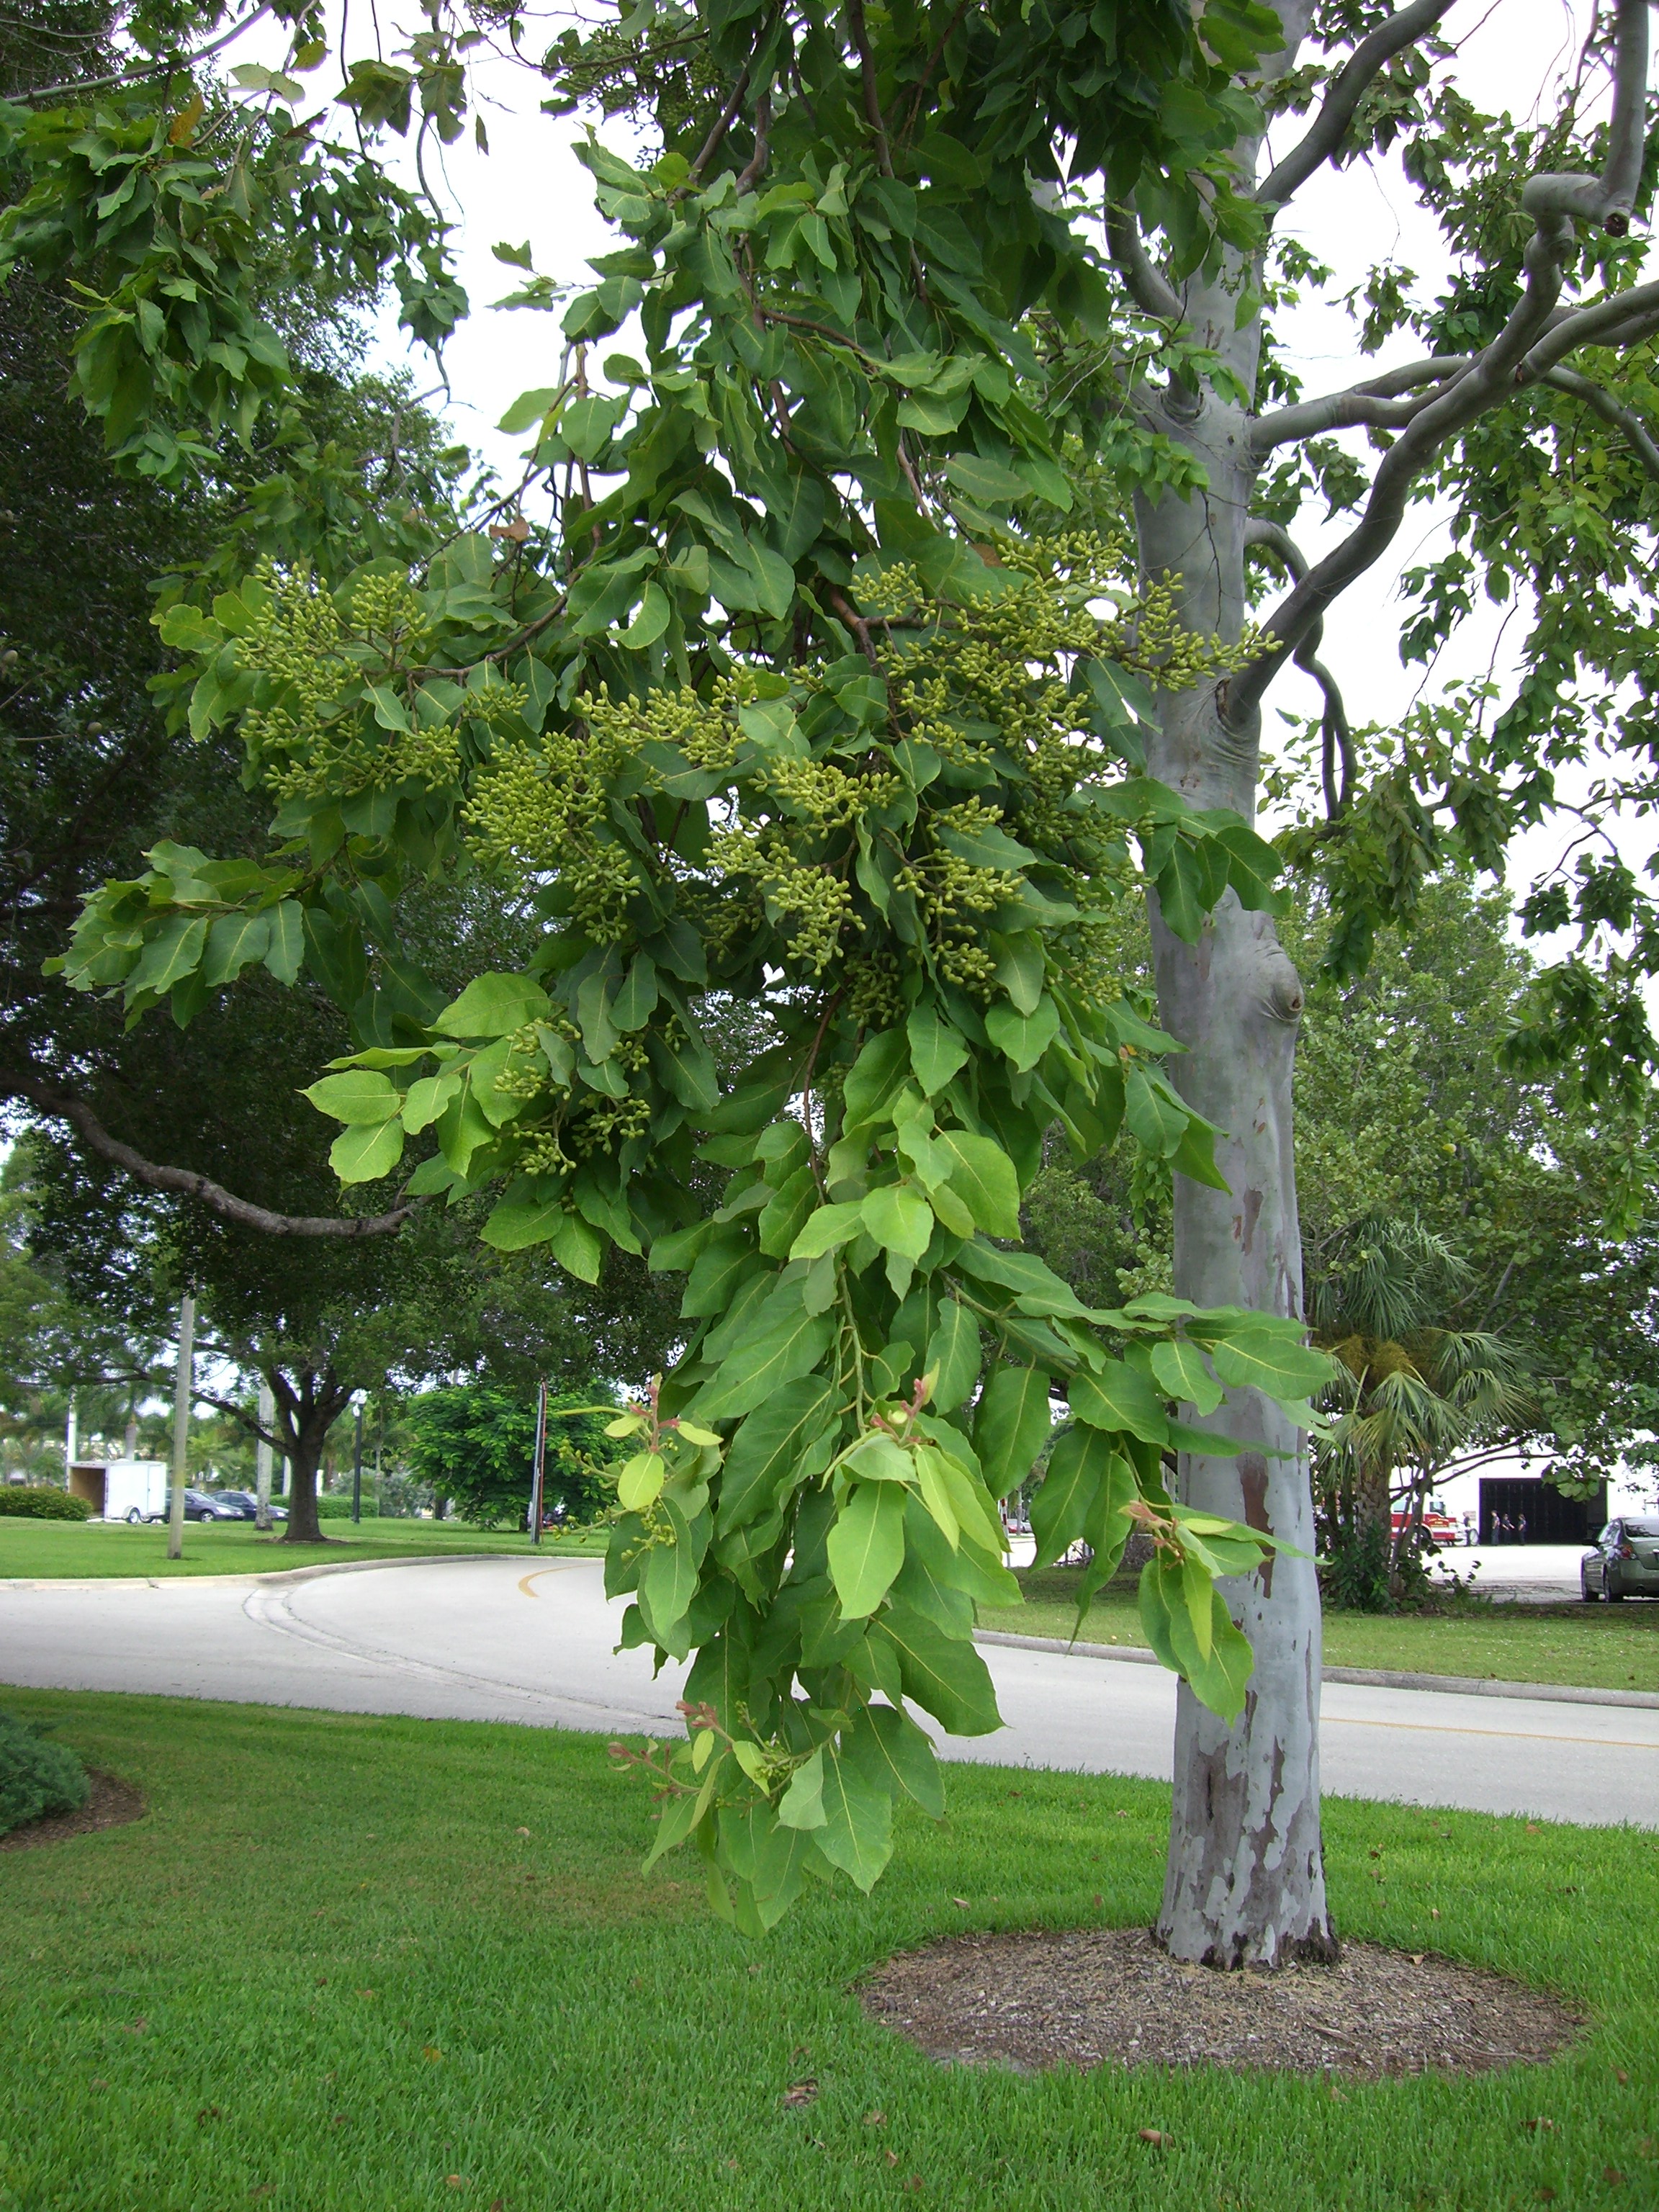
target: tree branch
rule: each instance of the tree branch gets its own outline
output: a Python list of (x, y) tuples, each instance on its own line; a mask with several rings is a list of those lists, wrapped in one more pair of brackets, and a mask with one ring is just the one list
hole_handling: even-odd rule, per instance
[(864, 111), (874, 140), (877, 162), (883, 176), (891, 177), (893, 173), (886, 126), (880, 106), (876, 66), (868, 39), (862, 0), (847, 0), (847, 16), (849, 33), (859, 58)]
[(1332, 82), (1315, 121), (1301, 142), (1273, 170), (1255, 192), (1256, 204), (1271, 210), (1281, 206), (1327, 161), (1337, 153), (1366, 92), (1389, 60), (1425, 35), (1449, 9), (1454, 0), (1414, 0), (1414, 3), (1391, 15), (1358, 46)]
[(237, 1225), (265, 1234), (313, 1238), (356, 1238), (397, 1232), (418, 1210), (415, 1203), (404, 1203), (380, 1215), (363, 1217), (309, 1217), (279, 1214), (237, 1197), (202, 1174), (149, 1161), (111, 1134), (86, 1103), (26, 1075), (0, 1074), (0, 1095), (22, 1098), (47, 1117), (69, 1122), (89, 1151), (150, 1187), (194, 1199)]
[(1605, 160), (1600, 175), (1547, 174), (1533, 178), (1522, 191), (1522, 207), (1536, 218), (1553, 215), (1599, 222), (1609, 235), (1626, 236), (1639, 181), (1646, 132), (1646, 100), (1649, 46), (1649, 0), (1617, 0), (1613, 104)]
[[(1381, 556), (1400, 527), (1414, 481), (1443, 443), (1520, 384), (1537, 380), (1565, 354), (1600, 331), (1628, 329), (1632, 315), (1646, 314), (1650, 292), (1659, 311), (1659, 287), (1645, 287), (1564, 319), (1557, 314), (1565, 261), (1575, 246), (1572, 212), (1585, 212), (1590, 203), (1568, 209), (1565, 187), (1586, 180), (1553, 178), (1534, 213), (1534, 228), (1523, 257), (1523, 292), (1504, 328), (1464, 373), (1426, 398), (1382, 459), (1360, 520), (1338, 547), (1300, 580), (1274, 613), (1267, 629), (1267, 649), (1223, 687), (1224, 716), (1236, 728), (1255, 713), (1279, 666), (1303, 643), (1335, 597)], [(1594, 205), (1609, 222), (1626, 194), (1632, 58), (1640, 49), (1641, 85), (1633, 97), (1644, 108), (1647, 0), (1620, 0), (1620, 39), (1616, 109), (1602, 179), (1588, 180), (1600, 196)], [(1528, 185), (1522, 204), (1532, 204)]]
[(1444, 385), (1472, 366), (1474, 356), (1436, 356), (1382, 374), (1346, 390), (1285, 407), (1259, 419), (1250, 432), (1251, 450), (1262, 456), (1281, 444), (1301, 441), (1340, 428), (1363, 425), (1391, 428), (1404, 426), (1433, 395), (1422, 392), (1424, 385)]
[(750, 66), (746, 63), (730, 97), (711, 128), (688, 173), (683, 189), (688, 190), (697, 183), (706, 166), (718, 150), (739, 109), (750, 82)]
[(1186, 319), (1185, 305), (1146, 252), (1135, 217), (1128, 210), (1108, 207), (1105, 228), (1109, 252), (1135, 303), (1160, 321), (1179, 323)]
[(111, 88), (157, 76), (178, 73), (217, 53), (234, 42), (270, 11), (271, 0), (260, 0), (250, 13), (206, 44), (186, 55), (162, 56), (138, 64), (127, 70), (91, 80), (73, 81), (19, 93), (15, 97), (21, 101), (40, 101)]
[[(1294, 657), (1296, 665), (1314, 679), (1322, 692), (1322, 784), (1328, 819), (1334, 821), (1346, 811), (1357, 769), (1351, 729), (1340, 690), (1330, 670), (1316, 656), (1322, 636), (1322, 619), (1313, 624)], [(1309, 573), (1306, 558), (1282, 526), (1261, 518), (1249, 518), (1245, 526), (1245, 547), (1265, 550), (1279, 560), (1297, 583)], [(1340, 764), (1340, 782), (1336, 773), (1339, 758)]]
[(1582, 401), (1604, 421), (1624, 434), (1648, 474), (1659, 482), (1659, 447), (1633, 410), (1623, 405), (1594, 381), (1573, 371), (1559, 368), (1547, 371), (1540, 380)]

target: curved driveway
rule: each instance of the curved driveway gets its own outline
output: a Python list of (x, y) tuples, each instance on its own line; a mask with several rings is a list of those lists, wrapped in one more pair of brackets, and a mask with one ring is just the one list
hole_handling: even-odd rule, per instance
[[(102, 1689), (436, 1717), (511, 1722), (627, 1735), (673, 1730), (683, 1668), (670, 1667), (653, 1680), (648, 1653), (613, 1651), (622, 1605), (605, 1601), (599, 1561), (558, 1558), (529, 1567), (522, 1556), (254, 1577), (0, 1587), (0, 1680), (27, 1686)], [(1323, 1690), (1323, 1778), (1330, 1792), (1571, 1820), (1659, 1826), (1659, 1710), (1477, 1696), (1328, 1682)], [(941, 1742), (945, 1756), (983, 1761), (1169, 1778), (1175, 1684), (1160, 1668), (1120, 1659), (998, 1646), (984, 1648), (1007, 1726), (993, 1738)]]

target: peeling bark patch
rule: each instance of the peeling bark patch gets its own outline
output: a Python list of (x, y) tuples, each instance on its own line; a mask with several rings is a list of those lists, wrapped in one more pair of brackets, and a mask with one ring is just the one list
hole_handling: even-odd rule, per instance
[(1410, 1954), (1367, 1944), (1347, 1945), (1339, 1964), (1297, 1963), (1269, 1972), (1222, 1972), (1172, 1960), (1143, 1928), (969, 1935), (893, 1957), (865, 1980), (860, 1992), (866, 2011), (942, 2063), (1035, 2072), (1052, 2066), (1147, 2065), (1340, 2074), (1362, 2079), (1433, 2073), (1474, 2073), (1553, 2059), (1573, 2040), (1583, 2020), (1549, 1994), (1434, 1954)]
[(1251, 1253), (1256, 1227), (1263, 1205), (1263, 1193), (1258, 1189), (1246, 1188), (1243, 1202), (1242, 1253), (1248, 1255)]
[(143, 1795), (135, 1786), (99, 1769), (88, 1769), (91, 1789), (88, 1804), (79, 1809), (33, 1820), (0, 1837), (0, 1851), (27, 1849), (131, 1822), (142, 1818), (148, 1808)]
[(1239, 1481), (1244, 1505), (1244, 1518), (1249, 1527), (1266, 1533), (1270, 1532), (1267, 1501), (1268, 1478), (1266, 1459), (1259, 1453), (1244, 1453), (1239, 1458)]

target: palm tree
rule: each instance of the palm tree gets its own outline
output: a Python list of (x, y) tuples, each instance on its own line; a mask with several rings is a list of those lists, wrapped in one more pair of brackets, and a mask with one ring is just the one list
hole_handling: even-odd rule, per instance
[[(1473, 1272), (1449, 1243), (1416, 1218), (1371, 1215), (1335, 1239), (1313, 1285), (1310, 1301), (1311, 1335), (1338, 1364), (1327, 1401), (1331, 1426), (1316, 1443), (1316, 1458), (1332, 1521), (1386, 1577), (1389, 1595), (1400, 1595), (1402, 1559), (1417, 1543), (1424, 1501), (1436, 1480), (1469, 1447), (1525, 1419), (1533, 1403), (1525, 1370), (1513, 1346), (1494, 1332), (1451, 1327), (1451, 1316), (1473, 1286)], [(1396, 1498), (1411, 1501), (1406, 1519), (1396, 1535), (1392, 1519)]]

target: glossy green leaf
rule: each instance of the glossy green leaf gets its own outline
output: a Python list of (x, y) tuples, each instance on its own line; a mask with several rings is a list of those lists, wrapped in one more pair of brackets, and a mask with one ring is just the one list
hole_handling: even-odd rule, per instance
[(330, 1148), (330, 1164), (343, 1183), (347, 1185), (376, 1180), (390, 1173), (401, 1158), (405, 1137), (400, 1121), (394, 1117), (376, 1126), (355, 1126), (346, 1128)]
[(446, 1036), (465, 1038), (494, 1038), (507, 1035), (533, 1020), (544, 1019), (551, 1009), (545, 990), (523, 975), (494, 973), (476, 976), (458, 998), (437, 1016), (433, 1027)]
[(349, 1125), (369, 1124), (379, 1127), (401, 1107), (401, 1097), (384, 1073), (376, 1071), (357, 1068), (324, 1077), (300, 1094), (331, 1118)]
[(980, 1328), (977, 1320), (960, 1300), (949, 1297), (941, 1304), (939, 1322), (926, 1349), (924, 1368), (936, 1377), (929, 1402), (939, 1413), (950, 1412), (967, 1401), (978, 1377), (981, 1357)]
[(867, 1617), (880, 1603), (902, 1565), (904, 1554), (904, 1492), (902, 1486), (880, 1482), (855, 1484), (846, 1500), (827, 1540), (830, 1569), (843, 1614), (849, 1619)]
[(932, 1239), (934, 1215), (924, 1199), (915, 1190), (901, 1184), (883, 1185), (867, 1194), (861, 1206), (862, 1226), (879, 1247), (915, 1262), (921, 1260)]
[(1060, 1015), (1052, 998), (1045, 994), (1033, 1012), (1025, 1013), (1011, 1006), (994, 1006), (985, 1017), (985, 1026), (992, 1042), (1019, 1071), (1035, 1067), (1060, 1031)]
[(957, 1128), (941, 1132), (936, 1142), (950, 1159), (949, 1185), (968, 1206), (976, 1226), (988, 1235), (1012, 1238), (1019, 1236), (1019, 1187), (1014, 1164), (1002, 1148), (988, 1138)]
[(1006, 1498), (1024, 1482), (1051, 1432), (1050, 1381), (1047, 1373), (1035, 1366), (999, 1365), (988, 1378), (975, 1411), (973, 1438), (988, 1486), (997, 1498)]
[(1099, 1372), (1080, 1372), (1070, 1380), (1069, 1395), (1073, 1412), (1079, 1420), (1100, 1430), (1121, 1431), (1151, 1443), (1165, 1443), (1170, 1434), (1170, 1422), (1156, 1391), (1146, 1377), (1121, 1360), (1109, 1360)]

